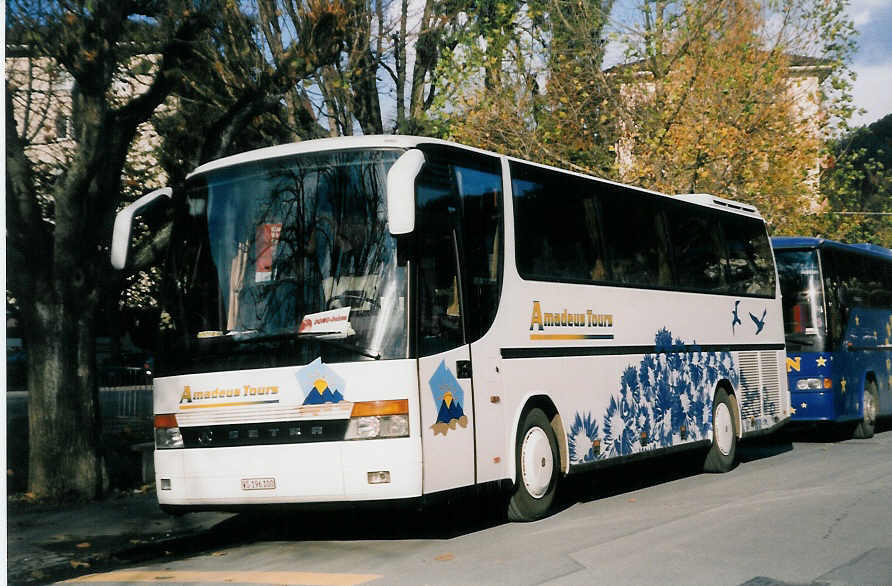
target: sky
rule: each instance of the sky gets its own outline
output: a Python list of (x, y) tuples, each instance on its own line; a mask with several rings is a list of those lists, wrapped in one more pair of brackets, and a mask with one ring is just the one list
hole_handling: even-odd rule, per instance
[(852, 18), (859, 33), (858, 43), (859, 47), (851, 65), (857, 76), (854, 86), (854, 98), (857, 106), (866, 110), (864, 114), (856, 115), (852, 121), (853, 126), (868, 124), (875, 121), (892, 112), (892, 0), (853, 0), (847, 10)]

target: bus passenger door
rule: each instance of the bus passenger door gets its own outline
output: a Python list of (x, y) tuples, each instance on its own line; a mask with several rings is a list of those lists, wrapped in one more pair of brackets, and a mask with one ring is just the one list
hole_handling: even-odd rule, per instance
[(423, 480), (422, 489), (425, 494), (474, 484), (475, 477), (473, 395), (471, 379), (464, 376), (471, 363), (467, 345), (419, 359), (419, 379), (421, 398), (421, 421), (423, 460)]
[(435, 164), (426, 164), (417, 185), (416, 245), (417, 344), (423, 461), (423, 493), (428, 493), (475, 484), (475, 469), (473, 391), (470, 375), (470, 349), (466, 341), (461, 276), (458, 266), (460, 211), (457, 195), (451, 185), (449, 172)]

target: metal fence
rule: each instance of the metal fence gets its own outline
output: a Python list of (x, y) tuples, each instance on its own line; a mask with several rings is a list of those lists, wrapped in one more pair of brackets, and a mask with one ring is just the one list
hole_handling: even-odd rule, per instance
[(124, 435), (134, 441), (150, 440), (152, 436), (152, 423), (153, 411), (151, 375), (143, 368), (125, 367), (107, 368), (100, 371), (100, 412), (102, 417), (104, 434)]
[(152, 386), (136, 386), (106, 387), (100, 388), (100, 410), (103, 418), (116, 417), (152, 417)]

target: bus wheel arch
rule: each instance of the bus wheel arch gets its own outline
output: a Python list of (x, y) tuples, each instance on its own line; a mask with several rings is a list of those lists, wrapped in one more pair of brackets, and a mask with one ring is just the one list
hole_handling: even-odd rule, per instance
[(508, 503), (507, 513), (510, 521), (530, 521), (542, 518), (551, 511), (560, 479), (564, 474), (562, 462), (566, 460), (565, 449), (561, 444), (566, 442), (560, 417), (551, 400), (545, 396), (534, 396), (525, 402), (515, 425), (514, 443), (512, 447), (514, 470), (512, 477), (513, 487)]
[[(524, 418), (531, 409), (538, 408), (542, 410), (549, 420), (556, 437), (560, 454), (560, 469), (563, 475), (569, 474), (569, 454), (568, 441), (562, 418), (550, 397), (544, 393), (527, 396), (521, 403), (522, 407), (514, 415), (509, 454), (513, 452), (516, 444), (515, 440), (519, 427), (523, 422)], [(513, 478), (514, 470), (509, 468)]]

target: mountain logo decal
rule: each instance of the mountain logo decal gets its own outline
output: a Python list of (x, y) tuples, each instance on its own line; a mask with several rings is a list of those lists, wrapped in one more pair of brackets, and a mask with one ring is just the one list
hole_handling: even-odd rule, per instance
[(303, 405), (319, 405), (329, 403), (338, 403), (345, 400), (344, 395), (346, 384), (343, 378), (327, 365), (321, 362), (321, 358), (318, 358), (297, 372), (297, 377), (301, 390), (304, 395)]
[(453, 373), (445, 366), (445, 360), (441, 362), (429, 381), (429, 386), (433, 394), (434, 404), (438, 406), (437, 419), (431, 427), (435, 436), (439, 434), (446, 436), (449, 430), (454, 430), (459, 426), (466, 429), (468, 423), (468, 419), (463, 410), (464, 395), (463, 390)]

